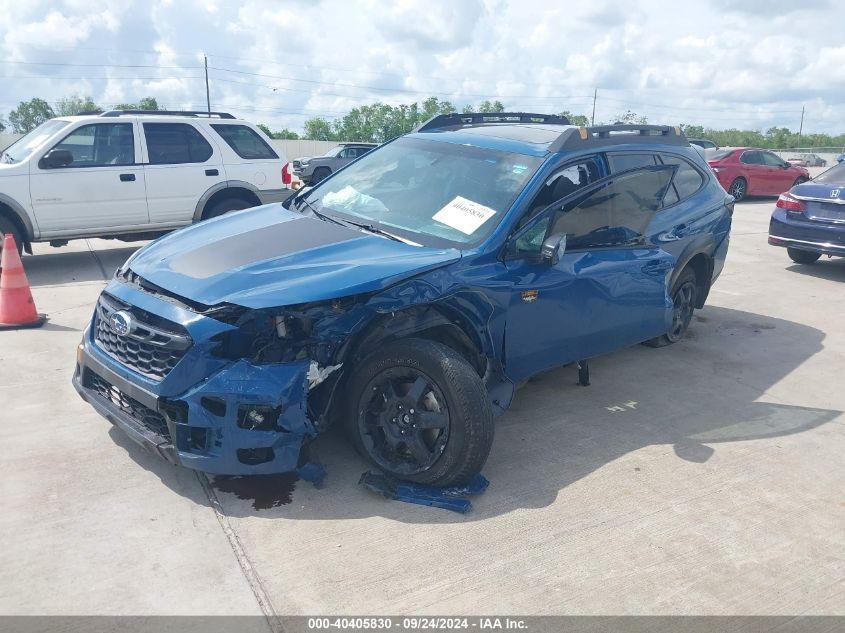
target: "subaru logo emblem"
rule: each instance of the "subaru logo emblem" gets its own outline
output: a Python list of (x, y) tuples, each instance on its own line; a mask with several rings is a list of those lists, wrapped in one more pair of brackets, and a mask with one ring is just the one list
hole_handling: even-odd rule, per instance
[(840, 194), (840, 189), (833, 189), (832, 191), (831, 189), (830, 196), (832, 198), (838, 198)]
[(133, 329), (132, 317), (127, 311), (119, 311), (112, 314), (109, 318), (109, 324), (111, 328), (118, 336), (123, 337), (127, 336)]

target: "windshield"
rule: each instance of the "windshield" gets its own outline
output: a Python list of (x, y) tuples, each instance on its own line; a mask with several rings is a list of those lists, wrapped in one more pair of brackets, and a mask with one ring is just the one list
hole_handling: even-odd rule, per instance
[(321, 156), (326, 157), (334, 157), (338, 152), (341, 148), (341, 146), (335, 146), (330, 149), (324, 154)]
[(815, 178), (813, 182), (832, 184), (845, 184), (845, 163), (839, 163), (824, 172)]
[(517, 196), (542, 162), (542, 158), (452, 143), (404, 137), (369, 153), (326, 181), (306, 196), (308, 202), (326, 212), (362, 218), (386, 230), (421, 244), (463, 246), (480, 243), (497, 226)]
[(19, 139), (5, 150), (2, 155), (3, 162), (10, 163), (14, 163), (19, 162), (27, 157), (48, 138), (63, 128), (69, 125), (70, 121), (65, 121), (53, 119), (43, 123)]

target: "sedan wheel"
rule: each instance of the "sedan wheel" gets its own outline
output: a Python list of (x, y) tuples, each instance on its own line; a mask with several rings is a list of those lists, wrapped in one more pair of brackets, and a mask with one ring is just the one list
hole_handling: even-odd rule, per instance
[(747, 185), (746, 181), (742, 178), (736, 178), (731, 184), (727, 192), (734, 197), (737, 202), (741, 201), (745, 198), (747, 191)]

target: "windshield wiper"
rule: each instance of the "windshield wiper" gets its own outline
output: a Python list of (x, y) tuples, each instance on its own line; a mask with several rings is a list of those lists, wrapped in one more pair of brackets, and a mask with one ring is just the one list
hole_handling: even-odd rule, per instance
[(342, 222), (317, 210), (316, 207), (305, 198), (304, 197), (297, 201), (296, 202), (296, 208), (298, 209), (300, 204), (306, 205), (311, 212), (317, 217), (325, 221), (331, 222), (339, 225), (343, 225)]
[(343, 218), (344, 223), (358, 227), (366, 231), (384, 236), (392, 240), (404, 243), (410, 243), (401, 238), (380, 228), (380, 227), (374, 224), (353, 221)]

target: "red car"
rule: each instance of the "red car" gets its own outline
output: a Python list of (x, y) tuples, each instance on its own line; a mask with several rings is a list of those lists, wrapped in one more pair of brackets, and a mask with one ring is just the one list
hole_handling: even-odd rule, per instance
[(743, 147), (745, 148), (723, 148), (707, 153), (707, 161), (723, 188), (738, 201), (748, 196), (777, 196), (795, 186), (810, 179), (809, 172), (805, 167), (791, 164), (769, 151), (757, 148)]

